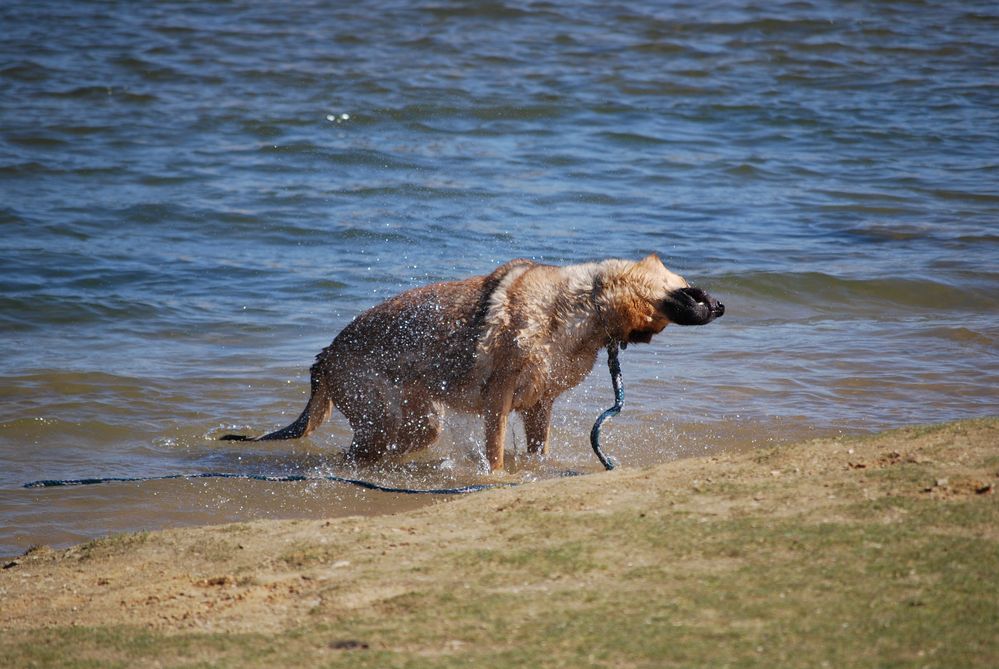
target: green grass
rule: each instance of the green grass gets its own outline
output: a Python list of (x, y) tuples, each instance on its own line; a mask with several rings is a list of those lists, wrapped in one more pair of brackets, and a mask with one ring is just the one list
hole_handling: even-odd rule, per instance
[[(998, 526), (997, 506), (972, 499), (952, 504), (915, 499), (886, 499), (851, 505), (849, 521), (816, 523), (807, 518), (774, 520), (759, 516), (711, 521), (688, 514), (650, 518), (618, 513), (594, 521), (585, 531), (605, 538), (599, 547), (570, 538), (578, 528), (565, 528), (536, 550), (525, 550), (518, 541), (503, 549), (457, 550), (429, 576), (421, 573), (421, 587), (329, 623), (319, 614), (314, 624), (281, 634), (162, 634), (123, 627), (15, 632), (2, 643), (9, 666), (135, 666), (168, 656), (171, 666), (263, 666), (272, 662), (361, 667), (680, 667), (684, 666), (741, 667), (984, 667), (999, 664), (999, 626), (999, 551), (995, 541), (964, 531)], [(904, 521), (888, 523), (879, 520), (887, 508), (905, 510)], [(341, 650), (330, 646), (355, 641), (369, 647)]]

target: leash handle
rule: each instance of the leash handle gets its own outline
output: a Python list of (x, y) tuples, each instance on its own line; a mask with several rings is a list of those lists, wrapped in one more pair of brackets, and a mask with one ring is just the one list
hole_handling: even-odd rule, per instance
[(619, 360), (619, 345), (617, 341), (613, 341), (607, 346), (608, 358), (608, 364), (615, 396), (615, 404), (606, 410), (598, 417), (591, 430), (590, 441), (592, 448), (597, 457), (606, 470), (613, 470), (617, 464), (613, 459), (607, 456), (602, 452), (599, 441), (599, 434), (601, 426), (606, 419), (621, 412), (624, 402), (624, 390), (621, 366)]

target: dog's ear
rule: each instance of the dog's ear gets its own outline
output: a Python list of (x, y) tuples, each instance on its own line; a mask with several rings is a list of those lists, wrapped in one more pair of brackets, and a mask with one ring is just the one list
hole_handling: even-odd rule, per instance
[(665, 267), (658, 255), (652, 253), (641, 260), (630, 264), (624, 271), (624, 275), (634, 280), (658, 275)]
[(641, 268), (653, 271), (665, 266), (656, 253), (652, 253), (641, 260), (638, 264)]

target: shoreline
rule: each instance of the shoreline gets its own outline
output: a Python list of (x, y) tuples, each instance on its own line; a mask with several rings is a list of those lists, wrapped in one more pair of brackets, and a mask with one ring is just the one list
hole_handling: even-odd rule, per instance
[(994, 666), (999, 660), (999, 420), (995, 417), (708, 456), (491, 491), (399, 514), (320, 520), (269, 520), (111, 536), (59, 551), (41, 547), (0, 564), (0, 650), (17, 665), (59, 666), (82, 657), (99, 664), (253, 666), (273, 663), (265, 648), (307, 666), (457, 666), (611, 666), (732, 665), (749, 666), (873, 666), (890, 663), (936, 666)]

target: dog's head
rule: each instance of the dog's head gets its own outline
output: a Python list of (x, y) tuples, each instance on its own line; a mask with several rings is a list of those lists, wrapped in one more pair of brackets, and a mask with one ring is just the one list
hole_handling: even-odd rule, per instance
[(670, 323), (681, 325), (704, 325), (725, 314), (725, 307), (704, 290), (692, 286), (682, 277), (668, 270), (656, 255), (651, 255), (638, 262), (625, 264), (604, 278), (604, 305), (609, 312), (607, 316), (609, 331), (622, 343), (647, 343)]

